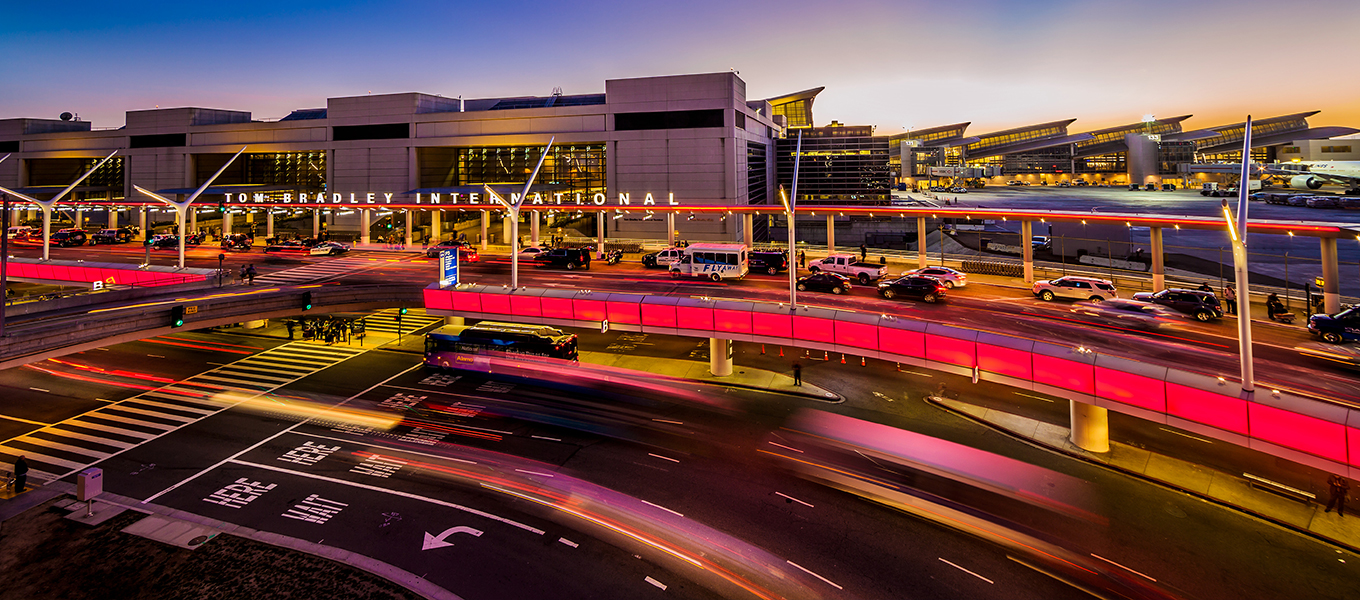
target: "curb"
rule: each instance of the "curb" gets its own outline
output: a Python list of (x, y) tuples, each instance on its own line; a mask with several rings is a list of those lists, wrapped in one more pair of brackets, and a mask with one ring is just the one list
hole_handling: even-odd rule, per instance
[[(153, 514), (218, 529), (228, 534), (277, 547), (301, 552), (356, 568), (396, 584), (424, 598), (431, 600), (463, 600), (459, 596), (422, 578), (388, 563), (357, 553), (300, 539), (250, 528), (155, 504), (143, 504), (131, 498), (105, 493), (96, 501), (144, 514)], [(76, 486), (65, 482), (52, 482), (39, 489), (52, 492), (43, 498), (42, 503), (59, 495), (74, 494)]]
[(1040, 449), (1059, 454), (1096, 466), (1192, 496), (1204, 501), (1257, 518), (1288, 530), (1355, 553), (1360, 553), (1360, 548), (1330, 537), (1292, 524), (1263, 513), (1154, 477), (1118, 466), (1102, 462), (1081, 454), (1021, 435), (1000, 426), (967, 413), (955, 410), (941, 403), (937, 396), (926, 396), (925, 401), (948, 413), (964, 418), (1007, 436)]

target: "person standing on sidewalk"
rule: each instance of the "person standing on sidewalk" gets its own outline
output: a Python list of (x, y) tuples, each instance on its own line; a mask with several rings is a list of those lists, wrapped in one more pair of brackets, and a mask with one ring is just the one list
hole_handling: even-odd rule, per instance
[(13, 490), (16, 495), (26, 490), (26, 479), (29, 468), (22, 454), (16, 460), (14, 464), (14, 475)]
[(1228, 314), (1237, 314), (1237, 299), (1235, 289), (1230, 285), (1225, 285), (1223, 290), (1224, 292), (1224, 303)]
[(806, 256), (805, 251), (800, 250), (798, 254), (798, 262), (800, 268), (806, 268)]
[(860, 246), (860, 252), (861, 256), (860, 260), (861, 264), (867, 260), (867, 245), (863, 243)]
[(800, 363), (795, 362), (792, 367), (793, 372), (794, 384), (796, 386), (801, 386), (801, 372), (802, 368)]
[(257, 273), (255, 266), (251, 262), (248, 266), (246, 273), (249, 285), (253, 285), (254, 278), (256, 277)]
[(1338, 475), (1334, 474), (1329, 478), (1328, 483), (1330, 490), (1330, 499), (1324, 512), (1329, 512), (1334, 508), (1336, 508), (1338, 515), (1344, 517), (1344, 506), (1347, 493), (1349, 489), (1349, 484), (1347, 480)]

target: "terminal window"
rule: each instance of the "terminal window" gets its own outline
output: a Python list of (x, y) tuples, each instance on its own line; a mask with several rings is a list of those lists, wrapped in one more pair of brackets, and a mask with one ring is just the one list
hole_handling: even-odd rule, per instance
[(1351, 146), (1346, 145), (1344, 146), (1324, 146), (1320, 149), (1324, 153), (1351, 153)]

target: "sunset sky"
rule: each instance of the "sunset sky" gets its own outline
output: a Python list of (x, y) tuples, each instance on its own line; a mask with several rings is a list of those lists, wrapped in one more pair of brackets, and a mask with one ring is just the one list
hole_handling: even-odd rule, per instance
[(1308, 110), (1323, 110), (1311, 124), (1360, 126), (1360, 44), (1360, 2), (1345, 0), (1262, 1), (1146, 0), (1139, 2), (1044, 0), (1033, 2), (969, 0), (939, 1), (623, 2), (436, 2), (42, 3), (20, 0), (0, 23), (0, 117), (52, 118), (68, 110), (99, 127), (122, 126), (125, 111), (156, 107), (194, 106), (251, 111), (256, 119), (280, 118), (293, 109), (324, 106), (327, 97), (413, 91), (471, 98), (516, 95), (546, 95), (559, 86), (568, 94), (602, 92), (605, 79), (737, 69), (753, 100), (825, 85), (814, 107), (817, 123), (873, 124), (881, 134), (971, 120), (974, 133), (1074, 117), (1073, 132), (1137, 121), (1143, 115), (1195, 115), (1187, 129)]

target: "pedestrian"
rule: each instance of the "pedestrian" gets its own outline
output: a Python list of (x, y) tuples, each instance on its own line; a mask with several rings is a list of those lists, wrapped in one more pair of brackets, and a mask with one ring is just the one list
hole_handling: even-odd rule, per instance
[(799, 265), (800, 268), (806, 268), (806, 256), (805, 251), (800, 250), (798, 257)]
[(253, 281), (257, 273), (255, 266), (251, 263), (248, 267), (247, 272), (247, 276), (249, 285), (253, 285)]
[(1268, 318), (1275, 320), (1278, 314), (1285, 312), (1285, 308), (1279, 299), (1277, 294), (1272, 293), (1267, 296), (1266, 305)]
[(1223, 289), (1224, 299), (1224, 303), (1228, 313), (1233, 315), (1237, 314), (1237, 297), (1234, 288), (1230, 285), (1225, 285)]
[[(1335, 507), (1340, 517), (1344, 517), (1344, 506), (1347, 493), (1349, 489), (1349, 484), (1347, 480), (1338, 475), (1334, 474), (1329, 478), (1328, 483), (1330, 490), (1330, 499), (1324, 512), (1329, 512)], [(17, 462), (16, 464), (16, 474), (17, 472)]]
[(288, 334), (288, 339), (295, 339), (296, 322), (292, 320), (287, 320), (285, 323)]
[(1203, 282), (1197, 290), (1212, 293), (1213, 289), (1207, 282)]
[(29, 469), (24, 456), (22, 454), (15, 460), (13, 473), (14, 475), (13, 490), (16, 495), (26, 490), (26, 483), (27, 473)]
[(863, 243), (860, 246), (860, 253), (861, 255), (860, 262), (866, 262), (867, 258), (867, 245)]
[(240, 281), (243, 285), (247, 281), (248, 271), (247, 266), (244, 264), (241, 266), (239, 271)]
[(795, 362), (792, 367), (794, 383), (795, 386), (801, 386), (801, 372), (802, 368), (800, 363)]

